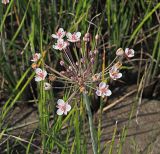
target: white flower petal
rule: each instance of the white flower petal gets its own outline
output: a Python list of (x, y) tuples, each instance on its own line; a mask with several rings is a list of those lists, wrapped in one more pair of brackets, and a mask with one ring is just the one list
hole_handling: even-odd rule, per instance
[(97, 96), (101, 96), (102, 94), (103, 93), (99, 90), (97, 90), (96, 93)]
[(115, 80), (115, 76), (112, 75), (112, 73), (109, 73), (111, 79), (112, 78), (114, 80)]
[(68, 43), (66, 42), (64, 42), (63, 50), (64, 49), (67, 47)]
[(52, 47), (57, 50), (59, 49), (57, 45), (53, 45)]
[(44, 78), (44, 80), (47, 75), (47, 72), (44, 70), (43, 69)]
[(114, 74), (110, 74), (110, 76), (113, 80), (117, 80), (118, 79), (117, 74), (112, 75)]
[(54, 34), (51, 35), (51, 36), (56, 39), (58, 38), (58, 36)]
[(106, 96), (110, 96), (112, 94), (111, 90), (107, 89), (105, 93), (103, 94)]
[(134, 50), (132, 49), (130, 49), (130, 54), (128, 56), (129, 58), (134, 57)]
[(42, 81), (42, 78), (38, 76), (36, 76), (35, 79), (36, 82)]
[(125, 54), (128, 54), (129, 48), (126, 48), (125, 50)]
[(65, 103), (63, 99), (58, 99), (57, 104), (63, 106), (65, 105)]
[(42, 69), (40, 68), (36, 68), (35, 72), (36, 74), (41, 73), (42, 73)]
[(68, 39), (67, 38), (68, 41), (73, 43), (78, 41), (75, 40), (69, 39)]
[(64, 32), (64, 29), (63, 28), (59, 28), (58, 31), (58, 32), (62, 32), (60, 33)]
[(71, 107), (67, 102), (66, 106), (66, 110), (67, 112), (71, 110)]
[(105, 82), (101, 82), (99, 85), (99, 88), (102, 89), (106, 87), (106, 83)]
[(38, 59), (40, 59), (41, 55), (40, 53), (37, 53)]
[(118, 79), (122, 77), (122, 73), (117, 73), (116, 78)]
[(81, 36), (81, 33), (80, 32), (76, 32), (76, 36), (78, 40)]
[(69, 32), (67, 32), (66, 35), (68, 39), (71, 39), (72, 38), (72, 34)]
[(64, 40), (62, 39), (58, 39), (57, 42), (57, 46), (59, 44), (63, 44), (64, 42)]
[(58, 115), (62, 115), (64, 112), (60, 109), (58, 109), (57, 112)]
[(67, 115), (67, 111), (64, 111), (64, 115)]

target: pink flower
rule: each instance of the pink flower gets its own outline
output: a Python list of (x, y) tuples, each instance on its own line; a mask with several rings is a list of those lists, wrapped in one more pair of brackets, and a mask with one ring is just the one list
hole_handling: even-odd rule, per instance
[(38, 67), (35, 71), (36, 75), (35, 77), (35, 81), (38, 82), (44, 80), (45, 80), (46, 75), (47, 77), (47, 72), (46, 71), (39, 68)]
[(59, 115), (63, 115), (61, 114), (67, 115), (67, 111), (68, 113), (71, 109), (71, 106), (66, 102), (63, 101), (65, 100), (59, 99), (57, 102), (58, 105), (56, 107), (58, 108), (57, 113)]
[(126, 48), (125, 51), (125, 55), (129, 58), (135, 57), (134, 56), (134, 50), (132, 49)]
[(80, 32), (76, 32), (72, 34), (68, 32), (66, 35), (68, 39), (69, 42), (76, 42), (80, 41), (81, 33)]
[(58, 39), (56, 44), (54, 45), (53, 46), (54, 49), (58, 50), (62, 50), (66, 48), (68, 44), (67, 42), (66, 42), (62, 39)]
[(2, 3), (6, 5), (8, 2), (9, 4), (9, 0), (2, 0)]
[(97, 89), (96, 93), (98, 96), (102, 96), (104, 98), (105, 96), (109, 96), (113, 93), (108, 89), (109, 87), (109, 85), (105, 85), (107, 84), (105, 82), (101, 82), (99, 85), (98, 89)]
[(66, 32), (62, 29), (64, 28), (59, 28), (56, 34), (52, 34), (51, 36), (56, 39), (61, 39), (65, 36)]
[(118, 79), (122, 77), (122, 73), (119, 73), (119, 71), (116, 66), (112, 66), (110, 70), (109, 69), (109, 74), (112, 79), (114, 80)]
[(31, 61), (36, 62), (41, 58), (41, 54), (40, 53), (36, 53), (33, 55), (33, 59), (31, 59)]

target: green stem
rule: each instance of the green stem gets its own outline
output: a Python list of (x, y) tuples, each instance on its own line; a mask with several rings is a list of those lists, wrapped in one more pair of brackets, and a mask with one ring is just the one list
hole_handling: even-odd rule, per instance
[(86, 106), (86, 108), (88, 116), (89, 121), (90, 131), (91, 136), (92, 144), (93, 153), (96, 154), (97, 154), (97, 145), (96, 140), (94, 136), (94, 128), (92, 118), (93, 120), (92, 115), (90, 107), (90, 103), (88, 97), (84, 92), (83, 94), (83, 99)]

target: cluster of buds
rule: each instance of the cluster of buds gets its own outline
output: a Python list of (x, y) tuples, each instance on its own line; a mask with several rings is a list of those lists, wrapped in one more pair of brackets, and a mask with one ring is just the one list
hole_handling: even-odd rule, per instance
[[(82, 93), (88, 93), (89, 90), (93, 91), (97, 96), (101, 96), (102, 98), (110, 96), (112, 93), (107, 83), (108, 79), (116, 80), (122, 77), (122, 73), (120, 71), (122, 64), (119, 60), (119, 56), (130, 58), (134, 56), (134, 50), (132, 49), (126, 48), (125, 51), (120, 47), (116, 52), (116, 58), (112, 61), (110, 65), (101, 71), (95, 72), (97, 65), (96, 61), (98, 61), (99, 54), (96, 44), (93, 49), (91, 46), (91, 35), (87, 32), (81, 41), (81, 33), (79, 32), (69, 33), (71, 32), (65, 32), (63, 28), (59, 28), (56, 34), (52, 34), (52, 38), (57, 39), (53, 47), (54, 50), (59, 50), (62, 54), (61, 61), (60, 59), (60, 64), (62, 68), (62, 72), (59, 72), (53, 68), (52, 68), (46, 64), (44, 65), (47, 70), (57, 79), (57, 81), (65, 83), (65, 87), (72, 87), (73, 94), (69, 98), (66, 102), (62, 99), (59, 99), (57, 103), (57, 109), (58, 107), (57, 113), (58, 115), (67, 114), (71, 109), (71, 105), (68, 105), (74, 97)], [(39, 68), (35, 69), (36, 74), (35, 81), (39, 82), (46, 79), (47, 73), (46, 71)], [(32, 60), (34, 62), (39, 58), (35, 54)], [(97, 35), (95, 41), (97, 42)], [(49, 79), (51, 82), (50, 78)]]

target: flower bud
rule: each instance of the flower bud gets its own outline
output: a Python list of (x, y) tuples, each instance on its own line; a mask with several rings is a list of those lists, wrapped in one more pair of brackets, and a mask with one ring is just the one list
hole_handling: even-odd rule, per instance
[(69, 70), (72, 71), (72, 67), (70, 66), (69, 65)]
[(32, 67), (31, 65), (32, 69), (36, 69), (37, 68), (37, 64), (36, 63), (32, 63)]
[(89, 38), (85, 37), (83, 37), (83, 41), (85, 42), (89, 42), (91, 40)]
[(85, 91), (85, 87), (81, 86), (80, 88), (80, 92), (84, 92)]
[(100, 74), (94, 74), (92, 77), (93, 82), (94, 81), (96, 81), (100, 78)]
[(86, 33), (84, 37), (90, 38), (88, 37), (90, 37), (90, 33)]
[(83, 38), (83, 41), (88, 42), (90, 41), (90, 34), (88, 33), (87, 32)]
[(50, 90), (52, 87), (50, 83), (45, 82), (44, 85), (44, 90)]
[(119, 56), (123, 56), (124, 52), (125, 51), (121, 48), (120, 48), (116, 51), (116, 55)]
[(100, 37), (98, 34), (96, 34), (95, 38), (97, 41)]
[(79, 65), (78, 62), (74, 63), (78, 66)]
[(96, 48), (94, 51), (95, 56), (98, 52), (98, 50)]
[(65, 71), (62, 71), (59, 73), (64, 74), (65, 74)]
[(118, 69), (122, 66), (122, 64), (119, 60), (118, 62), (114, 64), (114, 66), (117, 70)]
[(61, 60), (60, 63), (61, 67), (62, 66), (64, 65), (64, 61)]

